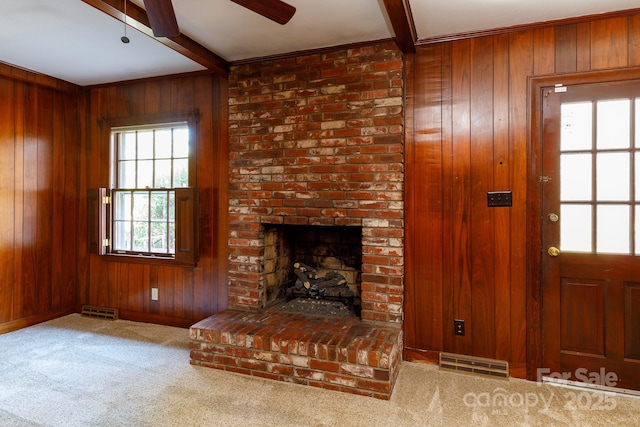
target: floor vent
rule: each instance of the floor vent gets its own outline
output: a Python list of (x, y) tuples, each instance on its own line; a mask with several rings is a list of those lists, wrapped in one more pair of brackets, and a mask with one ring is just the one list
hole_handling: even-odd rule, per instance
[(491, 377), (494, 378), (507, 379), (509, 376), (509, 362), (484, 358), (441, 352), (439, 358), (439, 363), (440, 369)]
[(103, 319), (118, 320), (118, 309), (92, 306), (83, 305), (81, 314), (84, 316)]

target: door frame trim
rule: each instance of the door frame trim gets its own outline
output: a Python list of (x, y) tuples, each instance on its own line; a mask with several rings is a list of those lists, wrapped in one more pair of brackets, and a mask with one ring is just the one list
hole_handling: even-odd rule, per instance
[(527, 142), (528, 149), (527, 186), (527, 287), (526, 300), (527, 334), (527, 380), (537, 380), (537, 369), (543, 367), (542, 294), (542, 243), (541, 198), (542, 194), (540, 180), (542, 149), (542, 111), (543, 99), (541, 95), (543, 88), (561, 84), (565, 86), (584, 84), (612, 82), (619, 82), (629, 80), (640, 80), (640, 66), (620, 69), (592, 71), (540, 76), (530, 76), (527, 83), (528, 87), (528, 99), (527, 106), (528, 110), (527, 131), (529, 138)]

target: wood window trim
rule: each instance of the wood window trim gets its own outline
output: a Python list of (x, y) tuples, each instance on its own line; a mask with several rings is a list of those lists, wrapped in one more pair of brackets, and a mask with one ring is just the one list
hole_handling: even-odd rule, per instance
[[(106, 261), (158, 265), (181, 266), (196, 266), (199, 256), (200, 211), (199, 202), (199, 192), (196, 185), (195, 158), (197, 139), (197, 123), (199, 116), (199, 110), (190, 112), (174, 113), (118, 118), (103, 118), (98, 120), (107, 144), (111, 144), (111, 129), (123, 127), (163, 125), (167, 123), (186, 122), (189, 129), (189, 144), (190, 148), (189, 165), (189, 188), (176, 188), (176, 246), (174, 256), (169, 257), (149, 254), (140, 255), (134, 254), (122, 254), (110, 252), (105, 243), (105, 239), (110, 239), (111, 221), (110, 206), (104, 202), (110, 191), (105, 187), (88, 189), (87, 196), (88, 253), (99, 255)], [(109, 170), (114, 159), (109, 158)]]

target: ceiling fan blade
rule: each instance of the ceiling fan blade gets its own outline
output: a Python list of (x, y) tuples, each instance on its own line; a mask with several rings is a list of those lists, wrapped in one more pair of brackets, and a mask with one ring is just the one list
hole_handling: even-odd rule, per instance
[(292, 17), (296, 11), (296, 8), (280, 0), (230, 0), (261, 15), (282, 25), (286, 24)]
[(179, 35), (180, 33), (171, 0), (144, 0), (145, 8), (149, 21), (155, 37), (173, 37)]

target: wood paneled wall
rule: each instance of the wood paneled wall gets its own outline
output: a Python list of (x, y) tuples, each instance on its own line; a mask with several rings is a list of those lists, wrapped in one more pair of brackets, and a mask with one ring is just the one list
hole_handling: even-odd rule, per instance
[[(410, 359), (434, 359), (439, 351), (444, 351), (507, 360), (514, 366), (512, 373), (524, 375), (527, 344), (527, 190), (527, 170), (534, 154), (528, 152), (528, 76), (557, 75), (560, 84), (562, 73), (614, 69), (640, 65), (640, 15), (629, 14), (566, 24), (420, 46), (416, 54), (407, 58), (406, 229), (405, 358)], [(487, 208), (487, 191), (513, 190), (512, 208)], [(454, 336), (453, 319), (463, 319), (466, 323), (466, 336)]]
[[(206, 74), (149, 80), (92, 88), (81, 102), (86, 113), (82, 127), (86, 137), (82, 140), (80, 165), (79, 206), (82, 233), (78, 240), (79, 301), (83, 304), (117, 308), (125, 318), (182, 326), (187, 326), (227, 307), (227, 182), (228, 178), (227, 111), (228, 90), (226, 78)], [(196, 160), (196, 184), (200, 191), (201, 215), (200, 258), (196, 267), (181, 267), (147, 263), (118, 262), (87, 253), (86, 228), (86, 196), (88, 188), (105, 187), (109, 185), (109, 142), (99, 124), (102, 119), (121, 118), (193, 111), (197, 109), (200, 115), (197, 125)], [(151, 301), (151, 287), (158, 287), (159, 300)]]
[(77, 303), (77, 283), (75, 273), (77, 246), (77, 214), (76, 195), (79, 135), (78, 131), (77, 88), (65, 83), (58, 89), (54, 80), (7, 66), (2, 64), (0, 73), (0, 333), (52, 318), (74, 310)]

